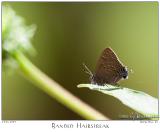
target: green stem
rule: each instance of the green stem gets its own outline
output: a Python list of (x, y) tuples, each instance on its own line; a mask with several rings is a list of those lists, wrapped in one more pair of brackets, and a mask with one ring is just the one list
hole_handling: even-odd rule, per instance
[(22, 53), (19, 52), (15, 54), (15, 57), (17, 61), (22, 72), (28, 78), (43, 91), (47, 93), (49, 95), (54, 98), (61, 103), (81, 116), (86, 119), (95, 120), (110, 120), (102, 114), (97, 111), (79, 99), (73, 95), (56, 82), (50, 78), (42, 72), (27, 59)]

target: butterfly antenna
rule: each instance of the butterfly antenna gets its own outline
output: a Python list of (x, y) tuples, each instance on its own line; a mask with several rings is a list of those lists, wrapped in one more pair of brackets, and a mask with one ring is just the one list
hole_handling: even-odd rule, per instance
[(129, 71), (128, 69), (129, 73), (133, 74), (134, 73), (133, 69), (129, 68), (128, 67)]
[(133, 69), (130, 69), (130, 73), (134, 74), (132, 73), (134, 73)]
[(90, 75), (91, 76), (93, 76), (92, 72), (91, 72), (87, 66), (86, 67), (85, 63), (83, 63), (84, 68), (84, 72)]

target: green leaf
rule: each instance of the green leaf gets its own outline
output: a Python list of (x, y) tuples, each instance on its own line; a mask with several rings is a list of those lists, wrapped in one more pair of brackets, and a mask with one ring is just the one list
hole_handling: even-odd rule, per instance
[(104, 86), (100, 86), (91, 84), (80, 84), (76, 87), (80, 88), (82, 87), (86, 87), (92, 90), (96, 90), (105, 94), (111, 95), (112, 96), (118, 99), (125, 105), (142, 114), (146, 117), (149, 118), (153, 118), (158, 117), (158, 99), (155, 98), (143, 92), (134, 90), (133, 89), (125, 88), (109, 85), (108, 84)]

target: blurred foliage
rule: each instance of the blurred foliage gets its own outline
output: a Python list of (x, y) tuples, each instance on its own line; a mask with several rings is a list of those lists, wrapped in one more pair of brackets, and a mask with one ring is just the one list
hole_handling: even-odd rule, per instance
[(17, 15), (13, 9), (8, 5), (4, 5), (6, 6), (2, 6), (2, 53), (3, 69), (7, 67), (14, 67), (16, 66), (16, 62), (14, 60), (12, 55), (17, 51), (26, 52), (26, 51), (33, 54), (33, 52), (35, 52), (33, 48), (30, 40), (31, 40), (34, 34), (36, 28), (35, 25), (27, 26), (26, 27), (25, 22), (23, 18)]
[[(134, 71), (134, 73), (129, 75), (129, 79), (120, 82), (120, 85), (135, 88), (135, 90), (143, 91), (155, 97), (158, 97), (158, 2), (85, 2), (67, 2), (69, 3), (61, 2), (2, 2), (3, 5), (8, 4), (15, 10), (17, 14), (24, 17), (27, 25), (34, 23), (37, 25), (37, 30), (34, 38), (32, 42), (38, 54), (35, 58), (31, 58), (34, 64), (35, 64), (44, 72), (70, 91), (83, 100), (112, 119), (118, 119), (122, 115), (130, 115), (133, 111), (122, 104), (117, 100), (112, 97), (86, 89), (80, 89), (76, 88), (77, 84), (84, 83), (89, 83), (89, 77), (83, 72), (82, 63), (84, 62), (91, 70), (93, 72), (98, 58), (103, 49), (110, 46), (115, 51), (123, 63)], [(9, 77), (4, 73), (2, 76), (2, 118), (5, 119), (81, 119), (80, 117), (35, 88), (17, 74)]]

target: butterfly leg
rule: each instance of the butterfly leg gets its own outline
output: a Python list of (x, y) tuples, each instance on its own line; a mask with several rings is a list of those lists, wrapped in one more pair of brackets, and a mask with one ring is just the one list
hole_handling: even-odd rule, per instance
[(117, 83), (114, 85), (121, 89), (123, 89), (123, 87), (119, 86), (121, 85)]
[(112, 82), (114, 82), (113, 85), (118, 87), (113, 88), (105, 89), (109, 91), (120, 89), (122, 89), (122, 88), (117, 82), (117, 78), (119, 77), (116, 77), (114, 81)]
[(109, 91), (121, 89), (122, 88), (117, 88), (119, 87), (115, 88), (103, 89)]
[(117, 82), (115, 86), (118, 86), (114, 88), (112, 88), (108, 87), (108, 85), (106, 83), (105, 86), (106, 86), (109, 88), (105, 89), (103, 89), (109, 91), (121, 89), (123, 88), (121, 87), (120, 86)]

